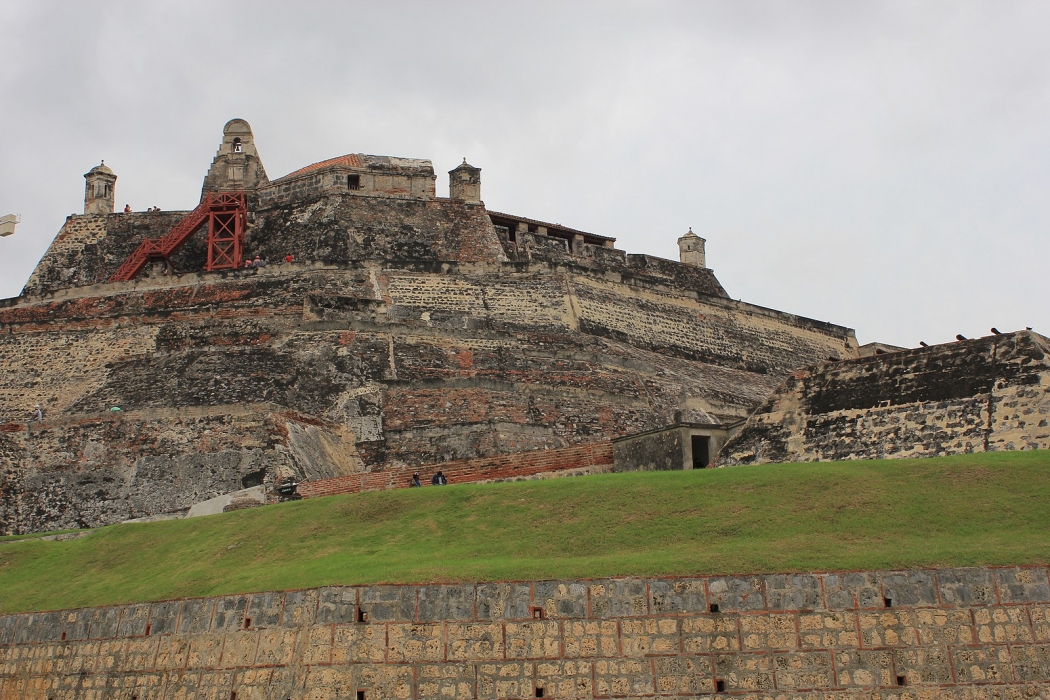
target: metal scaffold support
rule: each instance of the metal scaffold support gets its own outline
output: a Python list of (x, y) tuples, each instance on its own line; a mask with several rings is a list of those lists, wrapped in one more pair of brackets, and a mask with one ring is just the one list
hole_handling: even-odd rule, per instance
[(139, 246), (108, 280), (112, 282), (134, 280), (150, 261), (160, 260), (168, 261), (204, 224), (208, 223), (208, 243), (206, 271), (239, 268), (243, 262), (243, 244), (246, 225), (246, 197), (244, 192), (228, 192), (224, 193), (208, 193), (198, 206), (178, 222), (168, 234), (158, 239), (145, 239)]

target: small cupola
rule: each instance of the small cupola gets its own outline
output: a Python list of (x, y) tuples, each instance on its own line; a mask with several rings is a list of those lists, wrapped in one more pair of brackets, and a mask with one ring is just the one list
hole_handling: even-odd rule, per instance
[(461, 164), (449, 172), (449, 178), (450, 198), (455, 201), (477, 204), (481, 203), (480, 190), (480, 175), (481, 169), (470, 165), (464, 158)]

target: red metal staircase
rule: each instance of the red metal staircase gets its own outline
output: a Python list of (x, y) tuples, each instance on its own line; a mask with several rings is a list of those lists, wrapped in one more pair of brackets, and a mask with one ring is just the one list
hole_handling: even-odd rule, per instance
[(139, 246), (109, 279), (109, 282), (128, 281), (135, 279), (151, 260), (167, 260), (206, 223), (208, 224), (208, 245), (206, 271), (239, 268), (243, 263), (243, 241), (246, 224), (246, 197), (243, 191), (224, 193), (208, 193), (198, 206), (178, 222), (169, 233), (158, 239), (144, 239)]

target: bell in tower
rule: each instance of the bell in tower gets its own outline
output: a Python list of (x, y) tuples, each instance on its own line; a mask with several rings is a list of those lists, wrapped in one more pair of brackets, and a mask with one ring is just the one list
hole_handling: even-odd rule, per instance
[(239, 191), (250, 191), (268, 183), (268, 179), (256, 149), (250, 124), (241, 119), (232, 119), (223, 128), (223, 138), (212, 164), (206, 176), (202, 190), (202, 199), (208, 192)]

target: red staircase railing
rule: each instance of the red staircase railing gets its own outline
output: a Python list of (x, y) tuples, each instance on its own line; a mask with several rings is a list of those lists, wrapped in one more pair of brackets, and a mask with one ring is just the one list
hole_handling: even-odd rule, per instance
[(246, 198), (244, 192), (208, 193), (198, 206), (183, 218), (163, 238), (143, 240), (139, 246), (108, 280), (112, 282), (134, 280), (151, 260), (167, 260), (206, 223), (208, 223), (208, 252), (205, 271), (237, 268), (243, 264), (243, 242), (246, 225)]

